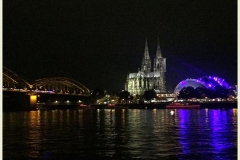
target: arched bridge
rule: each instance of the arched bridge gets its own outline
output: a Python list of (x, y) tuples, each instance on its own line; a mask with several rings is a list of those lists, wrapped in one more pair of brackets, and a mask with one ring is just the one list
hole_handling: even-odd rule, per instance
[(25, 80), (9, 69), (5, 67), (3, 67), (3, 90), (29, 92), (29, 91), (34, 92), (48, 93), (63, 94), (89, 94), (90, 90), (86, 87), (80, 83), (72, 79), (64, 77), (60, 77), (44, 78), (36, 80), (35, 80), (30, 83)]
[(65, 94), (72, 93), (78, 94), (89, 93), (90, 91), (90, 90), (80, 83), (74, 80), (64, 77), (53, 77), (51, 78), (46, 78), (35, 80), (32, 84), (32, 85), (35, 90), (46, 91), (51, 91), (55, 93), (61, 93)]
[(32, 87), (32, 85), (25, 80), (9, 69), (5, 67), (3, 67), (3, 71), (2, 75), (3, 81), (3, 88), (6, 89), (31, 89)]

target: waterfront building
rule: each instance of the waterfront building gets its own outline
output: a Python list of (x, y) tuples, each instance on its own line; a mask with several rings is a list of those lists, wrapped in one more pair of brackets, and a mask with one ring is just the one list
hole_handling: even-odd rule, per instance
[(229, 90), (230, 89), (231, 89), (230, 85), (223, 79), (215, 76), (206, 76), (196, 79), (189, 78), (182, 81), (177, 85), (174, 91), (174, 93), (178, 93), (185, 87), (191, 86), (192, 87), (195, 89), (199, 87), (203, 88), (210, 89), (210, 90), (216, 88), (214, 87), (220, 86), (225, 88)]
[(144, 91), (153, 89), (157, 93), (162, 93), (166, 92), (165, 78), (166, 66), (166, 58), (163, 57), (161, 51), (159, 39), (158, 39), (156, 55), (155, 56), (152, 63), (149, 53), (147, 40), (146, 38), (144, 54), (142, 60), (141, 69), (138, 69), (138, 72), (134, 73), (130, 73), (127, 75), (127, 79), (125, 85), (125, 90), (127, 90), (132, 95), (143, 95)]

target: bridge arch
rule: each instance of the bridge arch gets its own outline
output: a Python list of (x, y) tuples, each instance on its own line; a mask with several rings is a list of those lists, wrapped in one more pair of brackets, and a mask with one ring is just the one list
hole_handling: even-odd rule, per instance
[(31, 89), (32, 87), (32, 85), (28, 82), (9, 69), (8, 68), (3, 66), (3, 72), (2, 74), (3, 78), (2, 76), (3, 82), (3, 88), (6, 88), (11, 89), (9, 88), (16, 89)]
[(80, 83), (72, 79), (64, 77), (52, 77), (50, 78), (44, 78), (36, 80), (32, 83), (33, 89), (38, 90), (47, 91), (51, 91), (55, 93), (67, 93), (86, 94), (90, 93), (90, 90), (86, 87)]

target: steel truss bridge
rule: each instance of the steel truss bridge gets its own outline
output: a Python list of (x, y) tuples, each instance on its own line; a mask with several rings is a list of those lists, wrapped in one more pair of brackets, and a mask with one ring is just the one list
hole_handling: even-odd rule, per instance
[(91, 91), (86, 87), (80, 83), (72, 79), (64, 77), (60, 77), (44, 78), (35, 80), (31, 82), (28, 82), (9, 69), (5, 67), (3, 67), (3, 78), (2, 76), (3, 82), (3, 91), (7, 91), (26, 92), (47, 93), (56, 94), (69, 94), (84, 95), (88, 95)]

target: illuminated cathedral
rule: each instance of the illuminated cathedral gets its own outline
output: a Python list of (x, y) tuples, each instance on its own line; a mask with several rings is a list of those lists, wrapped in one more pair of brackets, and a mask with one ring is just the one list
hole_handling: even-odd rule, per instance
[(137, 73), (130, 73), (127, 75), (127, 79), (125, 85), (125, 90), (127, 90), (132, 95), (143, 95), (144, 91), (154, 89), (156, 93), (162, 93), (166, 92), (165, 80), (166, 64), (166, 58), (163, 57), (161, 52), (159, 38), (158, 41), (156, 54), (154, 58), (153, 63), (149, 55), (148, 44), (146, 38), (145, 46), (144, 55), (143, 55), (141, 68), (140, 70), (139, 68)]

